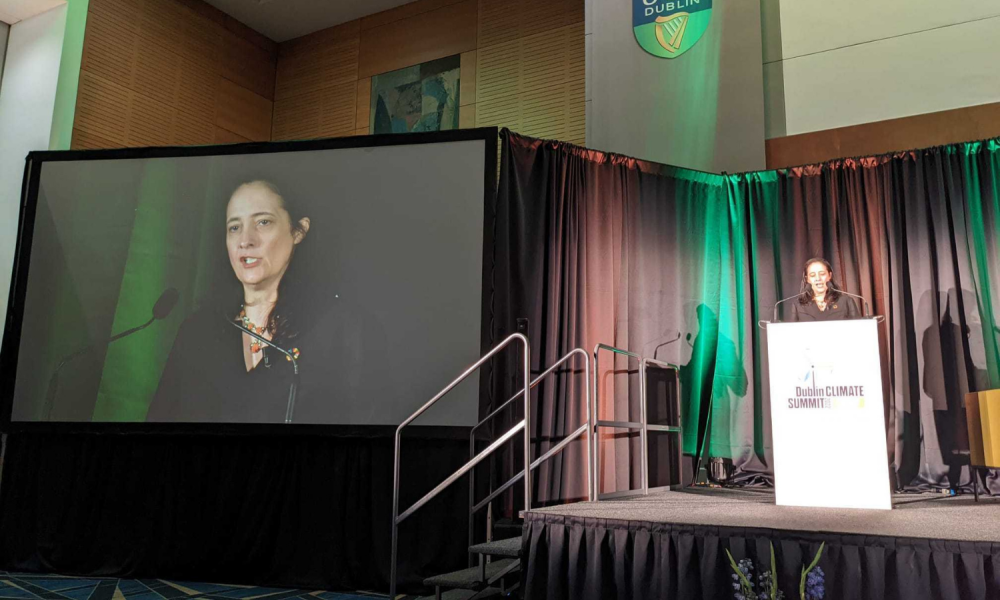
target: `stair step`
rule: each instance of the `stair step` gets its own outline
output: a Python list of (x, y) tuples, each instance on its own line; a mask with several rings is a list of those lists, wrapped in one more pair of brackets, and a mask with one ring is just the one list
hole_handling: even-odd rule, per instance
[[(486, 586), (486, 581), (480, 580), (481, 568), (477, 566), (454, 572), (431, 577), (424, 580), (424, 586), (438, 586), (444, 588), (478, 589)], [(486, 567), (486, 580), (491, 579), (512, 564), (519, 561), (516, 559), (492, 560)]]
[[(477, 592), (473, 590), (461, 589), (452, 589), (441, 593), (441, 600), (489, 600), (502, 597), (502, 593), (500, 589), (495, 587), (489, 587)], [(435, 596), (418, 597), (418, 600), (435, 600)]]
[(469, 552), (475, 554), (481, 554), (493, 556), (501, 556), (513, 558), (519, 558), (522, 544), (522, 537), (512, 537), (506, 539), (496, 540), (471, 546)]
[(523, 519), (512, 520), (508, 518), (498, 520), (494, 523), (493, 528), (494, 532), (510, 532), (511, 535), (519, 535), (523, 530)]

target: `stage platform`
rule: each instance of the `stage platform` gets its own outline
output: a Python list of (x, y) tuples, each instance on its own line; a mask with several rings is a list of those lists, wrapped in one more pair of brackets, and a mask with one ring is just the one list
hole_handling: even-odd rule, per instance
[(824, 542), (824, 551), (819, 564), (824, 573), (825, 598), (1000, 598), (1000, 499), (982, 495), (977, 504), (971, 495), (903, 494), (893, 496), (893, 511), (778, 507), (770, 490), (700, 488), (679, 492), (656, 492), (651, 495), (531, 510), (526, 516), (522, 585), (525, 598), (733, 598), (732, 573), (725, 549), (737, 560), (750, 557), (760, 572), (770, 568), (770, 541), (775, 549), (779, 585), (787, 598), (799, 598), (799, 575)]

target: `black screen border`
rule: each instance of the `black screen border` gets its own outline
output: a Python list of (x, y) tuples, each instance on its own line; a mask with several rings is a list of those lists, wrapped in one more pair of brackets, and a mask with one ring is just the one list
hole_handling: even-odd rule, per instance
[[(495, 127), (420, 133), (386, 134), (298, 141), (260, 142), (186, 147), (182, 146), (60, 151), (33, 151), (28, 154), (23, 175), (17, 235), (3, 338), (0, 347), (0, 433), (34, 432), (59, 433), (152, 433), (246, 435), (343, 435), (368, 437), (376, 432), (385, 435), (396, 428), (386, 425), (215, 423), (82, 422), (50, 421), (12, 421), (12, 414), (15, 384), (40, 179), (42, 166), (47, 162), (246, 155), (471, 141), (484, 141), (484, 195), (482, 265), (482, 290), (480, 348), (484, 353), (491, 343), (491, 315), (492, 310), (491, 273), (493, 266), (495, 205), (497, 189), (497, 154), (499, 130)], [(444, 430), (452, 428), (425, 425), (421, 430)]]

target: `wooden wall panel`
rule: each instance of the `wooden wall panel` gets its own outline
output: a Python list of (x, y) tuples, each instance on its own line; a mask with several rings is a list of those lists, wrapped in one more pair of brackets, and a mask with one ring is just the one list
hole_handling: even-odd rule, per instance
[(356, 82), (351, 81), (337, 84), (323, 89), (321, 100), (320, 128), (319, 133), (320, 137), (335, 137), (352, 135), (356, 128), (357, 106), (356, 108), (357, 88)]
[(216, 73), (184, 59), (181, 66), (177, 98), (175, 105), (185, 120), (206, 124), (209, 130), (214, 129), (215, 114), (218, 90), (221, 80)]
[(222, 46), (221, 60), (222, 76), (227, 79), (269, 100), (273, 100), (274, 96), (276, 65), (276, 53), (264, 50), (231, 32), (226, 31), (224, 35)]
[(165, 51), (152, 42), (152, 38), (146, 35), (147, 31), (143, 29), (139, 37), (139, 43), (135, 57), (134, 70), (131, 89), (150, 98), (171, 102), (176, 97), (180, 76), (180, 55)]
[(518, 30), (519, 36), (529, 36), (584, 22), (584, 3), (578, 0), (553, 0), (542, 2), (534, 0), (519, 0), (518, 13), (519, 17)]
[(136, 0), (92, 0), (89, 5), (89, 10), (81, 68), (81, 72), (98, 75), (110, 82), (127, 87), (131, 84), (132, 71), (138, 35), (138, 24), (139, 10)]
[[(585, 67), (584, 0), (421, 0), (279, 45), (272, 139), (300, 139), (340, 135), (362, 135), (368, 133), (371, 101), (371, 76), (459, 53), (461, 62), (460, 127), (506, 126), (526, 134), (584, 144), (585, 118)], [(348, 128), (351, 111), (355, 120)]]
[[(110, 142), (110, 147), (125, 146), (129, 100), (129, 89), (117, 83), (87, 72), (82, 72), (79, 82), (77, 108), (75, 116), (74, 131), (81, 130), (90, 134), (90, 140), (99, 139)], [(74, 132), (74, 147), (77, 136)]]
[(455, 54), (462, 54), (461, 126), (508, 126), (526, 134), (584, 143), (584, 77), (583, 0), (422, 0), (278, 45), (199, 0), (91, 0), (85, 43), (73, 147), (155, 144), (194, 144), (251, 139), (299, 139), (367, 133), (370, 102), (370, 76)]
[(383, 11), (369, 16), (363, 17), (360, 21), (361, 30), (363, 31), (409, 18), (447, 6), (459, 3), (465, 0), (418, 0), (401, 6)]
[(575, 24), (482, 48), (478, 51), (476, 119), (477, 126), (493, 126), (508, 127), (526, 135), (562, 140), (582, 145), (584, 141), (585, 83), (584, 23)]
[(358, 60), (360, 41), (360, 21), (352, 22), (287, 42), (280, 46), (277, 70), (272, 138), (276, 140), (317, 138), (353, 135), (357, 127)]
[(477, 119), (484, 123), (488, 123), (500, 127), (518, 128), (520, 124), (520, 62), (519, 44), (517, 40), (513, 40), (483, 48), (478, 51), (477, 86)]
[(128, 118), (128, 129), (126, 140), (127, 146), (163, 146), (170, 145), (172, 141), (172, 110), (170, 105), (133, 91), (130, 95), (130, 102)]
[(249, 90), (226, 79), (222, 79), (218, 92), (218, 105), (227, 109), (218, 111), (215, 124), (220, 127), (252, 141), (269, 141), (271, 136), (272, 105), (271, 101)]
[(79, 129), (74, 129), (73, 138), (73, 143), (74, 149), (103, 149), (121, 146), (122, 144), (109, 140), (98, 135)]
[(357, 81), (357, 95), (356, 106), (357, 106), (355, 127), (356, 131), (362, 129), (367, 133), (370, 127), (371, 99), (371, 78), (364, 78)]
[(489, 47), (517, 40), (521, 35), (519, 28), (521, 4), (521, 0), (479, 0), (478, 31), (478, 41), (481, 48)]
[(212, 144), (214, 141), (216, 127), (212, 120), (204, 120), (195, 118), (179, 110), (175, 112), (172, 144), (187, 145), (205, 145)]
[[(275, 100), (279, 102), (300, 94), (323, 87), (323, 65), (312, 52), (308, 51), (289, 53), (283, 51), (279, 54), (275, 94)], [(323, 49), (316, 49), (314, 53), (319, 54), (323, 53)]]
[(843, 157), (876, 155), (890, 152), (990, 138), (1000, 136), (1000, 103), (988, 104), (815, 132), (792, 136), (773, 138), (766, 141), (767, 169), (774, 169), (807, 164), (812, 164)]
[(249, 142), (250, 140), (220, 127), (216, 127), (213, 143), (220, 144)]
[(74, 129), (73, 148), (130, 146), (210, 144), (219, 138), (217, 127), (229, 128), (236, 137), (269, 140), (271, 127), (271, 101), (274, 97), (277, 45), (199, 0), (90, 0)]
[[(459, 105), (464, 107), (476, 103), (476, 80), (477, 58), (477, 51), (471, 51), (460, 54), (460, 80)], [(460, 120), (462, 114), (460, 110)]]
[(359, 67), (359, 77), (368, 77), (436, 59), (459, 54), (476, 49), (478, 0), (462, 0), (464, 1), (410, 17), (403, 22), (399, 21), (366, 30), (361, 39), (361, 49)]
[(274, 107), (272, 126), (272, 140), (298, 140), (320, 137), (320, 121), (322, 94), (322, 89), (315, 90), (276, 101)]
[(174, 0), (142, 0), (140, 14), (140, 32), (145, 38), (141, 44), (148, 47), (152, 46), (157, 52), (176, 53), (179, 47), (178, 42), (182, 37), (185, 23), (186, 9)]
[(219, 67), (216, 57), (218, 57), (223, 43), (222, 27), (209, 19), (192, 19), (183, 30), (179, 53), (185, 61), (205, 70), (216, 72)]
[(296, 95), (345, 81), (356, 81), (360, 32), (358, 20), (346, 24), (328, 29), (281, 44), (278, 57), (276, 81), (275, 100), (280, 101)]
[(551, 2), (533, 2), (529, 0), (480, 0), (479, 33), (480, 47), (478, 51), (476, 98), (476, 125), (508, 127), (526, 135), (563, 140), (582, 145), (585, 141), (585, 50), (583, 2), (579, 0), (555, 0)]
[(470, 104), (461, 107), (459, 118), (459, 127), (463, 129), (476, 127), (476, 104)]

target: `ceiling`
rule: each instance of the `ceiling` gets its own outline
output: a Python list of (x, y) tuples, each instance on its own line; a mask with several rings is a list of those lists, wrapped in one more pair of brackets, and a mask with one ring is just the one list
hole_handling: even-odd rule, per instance
[[(276, 42), (281, 42), (408, 3), (414, 0), (204, 0), (209, 4), (215, 7)], [(17, 2), (36, 2), (41, 0), (13, 0)], [(1, 0), (4, 5), (11, 0)]]
[(29, 18), (47, 11), (60, 5), (66, 4), (66, 0), (0, 0), (0, 21), (12, 25)]

